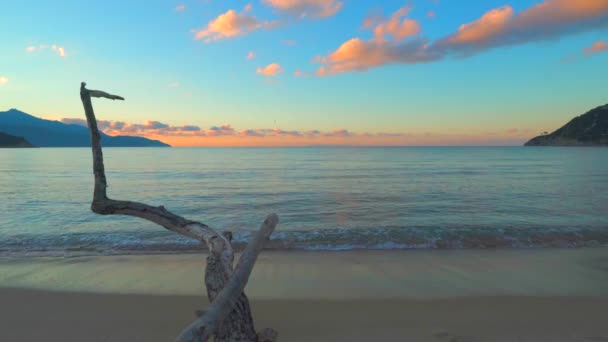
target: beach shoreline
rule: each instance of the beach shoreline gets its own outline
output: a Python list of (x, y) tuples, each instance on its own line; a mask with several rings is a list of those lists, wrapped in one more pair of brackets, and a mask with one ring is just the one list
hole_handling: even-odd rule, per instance
[[(450, 342), (497, 341), (608, 341), (608, 327), (605, 323), (605, 309), (608, 305), (608, 248), (579, 248), (581, 249), (357, 251), (339, 252), (263, 251), (255, 267), (246, 290), (250, 299), (257, 329), (271, 327), (279, 331), (280, 341), (446, 341)], [(171, 341), (194, 317), (194, 311), (208, 306), (203, 281), (204, 253), (55, 258), (0, 258), (0, 341)]]
[[(301, 342), (310, 341), (328, 342), (333, 341), (367, 342), (372, 341), (467, 342), (483, 341), (512, 342), (608, 341), (608, 327), (605, 323), (605, 309), (608, 305), (608, 297), (544, 297), (506, 296), (502, 297), (471, 297), (423, 300), (398, 299), (326, 300), (251, 300), (251, 306), (257, 330), (270, 326), (279, 332), (279, 341)], [(0, 294), (0, 318), (2, 325), (0, 340), (5, 341), (148, 341), (172, 341), (194, 318), (195, 310), (204, 309), (208, 304), (203, 296), (184, 296), (86, 293), (15, 289), (1, 289)]]

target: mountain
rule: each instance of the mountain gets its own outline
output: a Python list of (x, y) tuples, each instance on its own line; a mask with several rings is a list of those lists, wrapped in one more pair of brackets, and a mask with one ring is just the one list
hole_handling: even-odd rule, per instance
[(20, 148), (35, 147), (26, 140), (24, 138), (11, 135), (1, 132), (0, 133), (0, 148)]
[(608, 104), (588, 111), (588, 112), (573, 119), (565, 125), (552, 133), (544, 135), (538, 136), (525, 143), (525, 146), (608, 146)]
[[(72, 124), (65, 124), (61, 122), (41, 119), (15, 109), (4, 112), (0, 112), (0, 130), (9, 134), (23, 137), (32, 144), (39, 147), (86, 147), (90, 146), (90, 139), (88, 127)], [(101, 133), (101, 138), (102, 146), (107, 147), (169, 147), (169, 145), (157, 140), (152, 140), (140, 137), (130, 136), (111, 136)]]

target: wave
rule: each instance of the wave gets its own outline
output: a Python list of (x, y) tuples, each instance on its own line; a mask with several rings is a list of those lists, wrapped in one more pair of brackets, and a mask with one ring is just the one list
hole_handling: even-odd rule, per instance
[[(283, 250), (344, 250), (363, 249), (380, 250), (403, 249), (494, 249), (498, 248), (591, 247), (608, 246), (608, 227), (588, 227), (584, 228), (568, 227), (509, 227), (495, 228), (466, 226), (462, 227), (441, 228), (431, 227), (388, 227), (369, 229), (334, 229), (291, 231), (276, 231), (266, 245), (266, 249)], [(0, 243), (0, 256), (54, 256), (171, 253), (189, 253), (204, 250), (204, 246), (195, 241), (164, 231), (137, 231), (131, 232), (121, 231), (106, 233), (101, 232), (73, 233), (50, 235), (21, 234), (12, 236)], [(253, 233), (249, 231), (236, 231), (234, 235), (234, 244), (237, 249), (242, 249), (251, 238)]]

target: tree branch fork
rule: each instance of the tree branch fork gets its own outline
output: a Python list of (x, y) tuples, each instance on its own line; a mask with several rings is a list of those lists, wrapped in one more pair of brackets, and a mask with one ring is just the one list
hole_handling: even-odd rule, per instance
[(153, 206), (138, 202), (110, 199), (107, 195), (107, 182), (104, 165), (101, 138), (92, 104), (91, 98), (104, 98), (112, 100), (124, 100), (123, 97), (98, 90), (90, 90), (86, 88), (86, 82), (81, 82), (80, 95), (83, 105), (91, 138), (91, 144), (93, 159), (94, 187), (91, 211), (101, 215), (127, 215), (147, 220), (184, 236), (195, 239), (206, 244), (209, 250), (207, 261), (205, 281), (209, 299), (211, 303), (206, 311), (181, 332), (176, 342), (205, 341), (215, 335), (215, 341), (248, 342), (275, 342), (277, 334), (271, 329), (266, 329), (259, 333), (255, 332), (247, 298), (243, 292), (260, 252), (279, 222), (277, 214), (268, 215), (255, 235), (243, 252), (235, 268), (233, 267), (234, 253), (231, 243), (231, 233), (222, 234), (205, 224), (197, 221), (192, 221), (171, 212), (162, 206)]

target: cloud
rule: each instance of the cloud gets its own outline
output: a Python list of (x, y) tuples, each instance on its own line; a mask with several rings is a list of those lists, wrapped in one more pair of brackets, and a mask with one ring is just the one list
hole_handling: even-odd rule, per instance
[(456, 33), (437, 42), (435, 48), (444, 50), (448, 53), (452, 52), (469, 55), (497, 47), (520, 44), (543, 40), (556, 39), (562, 36), (603, 27), (608, 27), (608, 0), (587, 0), (583, 1), (561, 0), (547, 0), (518, 13), (509, 6), (505, 6), (489, 11), (475, 21), (462, 25)]
[(9, 82), (9, 78), (4, 76), (0, 76), (0, 84), (5, 84)]
[(298, 70), (294, 71), (293, 75), (295, 76), (293, 77), (307, 77), (308, 75), (308, 73), (300, 70), (299, 68)]
[(250, 2), (249, 4), (245, 5), (244, 10), (246, 12), (248, 12), (252, 10), (253, 8), (253, 6)]
[(256, 56), (255, 52), (251, 51), (247, 54), (246, 58), (247, 60), (251, 60), (256, 58)]
[(64, 47), (56, 45), (57, 44), (53, 44), (51, 45), (42, 45), (36, 46), (32, 45), (25, 48), (25, 51), (29, 53), (33, 53), (37, 51), (40, 51), (50, 49), (55, 52), (61, 57), (65, 57), (66, 55), (66, 51)]
[(175, 8), (175, 11), (180, 12), (182, 12), (186, 10), (186, 6), (182, 4), (181, 5), (177, 5)]
[(428, 18), (432, 19), (436, 18), (436, 12), (432, 10), (431, 10), (429, 11), (428, 11), (426, 15), (427, 17)]
[[(370, 28), (376, 25), (374, 38), (366, 41), (359, 38), (353, 38), (345, 42), (336, 50), (316, 60), (322, 64), (315, 73), (320, 76), (345, 72), (362, 71), (388, 64), (413, 64), (441, 60), (451, 56), (468, 57), (494, 48), (560, 38), (564, 36), (600, 28), (608, 27), (608, 0), (587, 0), (583, 1), (563, 0), (546, 0), (518, 13), (509, 5), (490, 10), (474, 21), (461, 25), (457, 31), (433, 42), (425, 38), (414, 37), (417, 33), (412, 23), (408, 29), (403, 25), (404, 21), (396, 21), (394, 17), (406, 15), (407, 6), (397, 11), (387, 22), (376, 18), (367, 18), (362, 27)], [(383, 41), (378, 38), (386, 35), (394, 39)]]
[(394, 12), (386, 21), (378, 18), (375, 21), (366, 17), (362, 26), (372, 28), (367, 25), (373, 25), (372, 22), (375, 24), (374, 33), (376, 39), (384, 39), (385, 36), (389, 36), (396, 40), (401, 40), (416, 35), (421, 31), (419, 23), (413, 19), (405, 18), (402, 20), (403, 17), (407, 16), (412, 9), (410, 6), (405, 6)]
[(180, 82), (174, 82), (169, 84), (168, 83), (167, 87), (172, 88), (177, 88), (181, 86)]
[(481, 18), (473, 22), (461, 25), (457, 32), (446, 40), (455, 45), (460, 44), (487, 44), (490, 39), (494, 39), (498, 35), (505, 29), (512, 19), (514, 11), (510, 6), (504, 6), (485, 13)]
[(294, 17), (301, 18), (309, 17), (318, 18), (323, 18), (332, 16), (339, 12), (343, 5), (342, 2), (335, 0), (262, 0), (263, 3), (275, 9), (279, 12), (287, 14)]
[(206, 135), (209, 136), (215, 136), (232, 135), (236, 132), (228, 123), (227, 125), (217, 126), (213, 126), (209, 128), (209, 130)]
[(598, 41), (594, 43), (591, 46), (584, 49), (584, 54), (588, 56), (589, 55), (608, 51), (608, 43), (605, 41)]
[[(139, 136), (162, 140), (176, 146), (282, 146), (331, 145), (480, 145), (519, 145), (530, 138), (530, 129), (512, 128), (498, 132), (473, 134), (420, 132), (416, 133), (400, 132), (355, 132), (345, 129), (340, 129), (325, 131), (317, 129), (307, 130), (288, 130), (276, 128), (242, 129), (238, 130), (229, 124), (217, 126), (211, 126), (206, 131), (195, 125), (189, 125), (175, 126), (158, 121), (150, 120), (140, 124), (129, 123), (121, 121), (98, 120), (98, 126), (100, 130), (109, 135), (124, 135)], [(67, 124), (74, 124), (88, 126), (86, 120), (78, 118), (65, 118), (60, 120)]]
[(424, 51), (427, 41), (419, 38), (412, 38), (421, 32), (420, 26), (417, 21), (404, 17), (408, 15), (412, 8), (408, 6), (404, 6), (393, 13), (389, 18), (384, 18), (380, 13), (373, 13), (367, 16), (362, 25), (362, 29), (373, 29), (374, 37), (366, 41), (359, 38), (353, 38), (345, 42), (336, 50), (325, 57), (317, 57), (316, 61), (324, 65), (315, 72), (319, 76), (354, 71), (364, 71), (370, 68), (390, 63), (414, 63), (432, 60), (436, 58)]
[(429, 43), (423, 39), (408, 40), (404, 42), (379, 40), (373, 39), (369, 41), (364, 41), (358, 38), (353, 38), (343, 44), (335, 51), (326, 57), (321, 57), (317, 60), (324, 65), (319, 67), (316, 72), (316, 76), (324, 76), (339, 73), (357, 71), (365, 71), (371, 68), (387, 64), (398, 63), (403, 63), (410, 64), (433, 61), (441, 58), (441, 56), (434, 54), (426, 48)]
[(261, 22), (256, 18), (245, 13), (238, 13), (234, 10), (230, 9), (209, 22), (205, 28), (199, 30), (195, 30), (194, 40), (199, 40), (203, 39), (207, 43), (219, 40), (231, 38), (247, 34), (256, 30), (263, 28), (269, 28), (274, 26), (273, 22)]
[[(191, 135), (201, 131), (200, 126), (191, 125), (175, 126), (157, 121), (148, 120), (142, 124), (133, 124), (120, 121), (98, 120), (97, 123), (100, 130), (109, 135), (131, 135), (142, 136), (153, 135), (174, 136)], [(60, 121), (66, 124), (74, 124), (83, 126), (87, 126), (86, 120), (77, 118), (64, 118)]]
[(272, 63), (263, 68), (260, 68), (262, 67), (257, 68), (257, 74), (258, 74), (269, 77), (273, 77), (278, 75), (279, 74), (283, 73), (283, 68), (277, 63)]
[(354, 134), (345, 129), (339, 129), (341, 130), (336, 130), (328, 132), (321, 134), (327, 137), (350, 137), (354, 135)]

